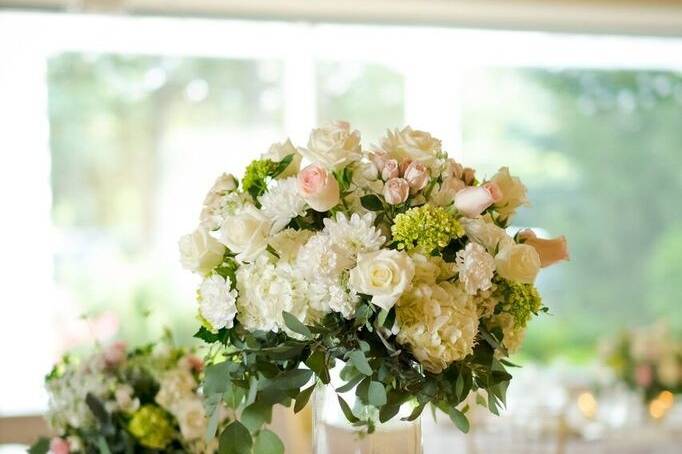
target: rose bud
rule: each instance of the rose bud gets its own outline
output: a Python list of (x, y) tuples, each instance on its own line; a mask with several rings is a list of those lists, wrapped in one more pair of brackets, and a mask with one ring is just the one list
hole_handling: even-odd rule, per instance
[(419, 191), (425, 187), (428, 183), (430, 178), (428, 171), (425, 165), (421, 163), (417, 162), (411, 162), (404, 172), (404, 176), (403, 177), (408, 183), (412, 192), (414, 193)]
[(369, 154), (369, 159), (375, 166), (380, 175), (388, 159), (388, 153), (382, 150), (376, 150)]
[(299, 174), (297, 178), (297, 185), (298, 191), (301, 196), (313, 210), (320, 212), (327, 211), (336, 205), (340, 202), (340, 191), (337, 180), (323, 167), (318, 164), (311, 164), (303, 169)]
[(395, 159), (391, 159), (386, 161), (384, 166), (381, 172), (381, 176), (384, 181), (390, 180), (391, 178), (395, 178), (400, 175), (399, 164)]
[(413, 161), (410, 159), (405, 158), (400, 164), (400, 175), (403, 177), (407, 169)]
[(386, 202), (392, 205), (400, 204), (406, 201), (409, 195), (410, 190), (408, 182), (402, 178), (392, 178), (385, 183), (384, 190), (384, 197)]
[(502, 197), (501, 189), (494, 183), (488, 183), (477, 187), (467, 187), (459, 191), (455, 195), (454, 206), (464, 215), (471, 218), (479, 216), (482, 212)]
[(69, 443), (65, 439), (58, 437), (53, 437), (50, 442), (50, 453), (55, 454), (69, 454), (70, 450)]
[(519, 240), (535, 248), (540, 258), (541, 267), (547, 267), (561, 261), (569, 259), (569, 253), (566, 240), (564, 236), (551, 239), (544, 239), (538, 238), (534, 232), (529, 229), (525, 229), (518, 234)]

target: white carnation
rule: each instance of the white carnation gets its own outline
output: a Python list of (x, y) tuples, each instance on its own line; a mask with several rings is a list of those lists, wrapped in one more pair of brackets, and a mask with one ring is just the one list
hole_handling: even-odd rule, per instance
[(231, 328), (233, 325), (233, 320), (236, 314), (236, 305), (237, 291), (229, 289), (232, 284), (228, 276), (226, 279), (221, 276), (214, 274), (203, 281), (199, 289), (199, 313), (211, 326), (215, 330), (223, 328)]
[(479, 290), (487, 290), (491, 288), (493, 275), (496, 268), (495, 259), (486, 251), (484, 247), (476, 243), (471, 242), (466, 245), (465, 249), (457, 252), (456, 257), (456, 262), (459, 273), (459, 279), (464, 284), (466, 292), (474, 296)]
[(293, 218), (305, 215), (306, 209), (306, 202), (300, 195), (297, 189), (296, 177), (292, 177), (280, 181), (258, 198), (261, 205), (261, 210), (264, 215), (272, 221), (272, 226), (271, 230), (274, 234), (285, 228)]

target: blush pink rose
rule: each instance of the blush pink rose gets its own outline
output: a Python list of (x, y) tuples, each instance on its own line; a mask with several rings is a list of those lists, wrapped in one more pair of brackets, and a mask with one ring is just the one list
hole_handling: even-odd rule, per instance
[(388, 204), (395, 205), (405, 202), (409, 196), (410, 188), (408, 182), (402, 178), (392, 178), (385, 183), (383, 196)]
[(374, 164), (377, 169), (378, 173), (381, 174), (386, 163), (389, 158), (387, 153), (381, 150), (377, 150), (369, 154), (370, 161)]
[(319, 212), (327, 211), (336, 205), (340, 202), (340, 191), (337, 180), (323, 167), (318, 164), (312, 164), (302, 169), (297, 178), (297, 188), (299, 193), (312, 209)]
[(566, 238), (563, 236), (551, 239), (544, 239), (538, 238), (534, 232), (528, 228), (519, 233), (518, 237), (523, 243), (531, 246), (536, 249), (540, 259), (541, 267), (547, 267), (561, 261), (569, 259), (569, 253)]
[(428, 183), (430, 178), (427, 167), (423, 164), (419, 162), (413, 162), (405, 169), (403, 177), (408, 183), (412, 192), (414, 193), (419, 191), (425, 187)]
[(455, 195), (454, 206), (464, 215), (471, 218), (479, 216), (482, 212), (502, 197), (502, 192), (497, 184), (493, 183), (487, 183), (483, 185), (475, 187), (467, 187), (459, 191)]
[(125, 342), (121, 341), (118, 341), (113, 343), (106, 348), (103, 353), (104, 361), (108, 367), (113, 367), (123, 362), (126, 358), (126, 354), (127, 346)]
[(413, 161), (410, 159), (404, 159), (400, 164), (400, 175), (403, 177), (407, 169)]
[(398, 177), (400, 174), (400, 169), (397, 160), (393, 159), (390, 159), (386, 161), (384, 166), (381, 172), (381, 176), (384, 181), (390, 180), (390, 179)]
[(69, 445), (67, 441), (59, 437), (53, 437), (50, 442), (50, 452), (53, 454), (70, 454), (70, 449)]

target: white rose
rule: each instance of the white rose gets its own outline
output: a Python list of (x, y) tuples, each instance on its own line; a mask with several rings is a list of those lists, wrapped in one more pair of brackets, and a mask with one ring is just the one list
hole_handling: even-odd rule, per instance
[(401, 161), (408, 159), (412, 161), (419, 162), (434, 170), (439, 169), (441, 162), (439, 156), (441, 153), (441, 141), (433, 137), (427, 132), (412, 129), (408, 126), (401, 130), (389, 131), (388, 135), (383, 140), (381, 144), (381, 149), (392, 157)]
[(494, 254), (505, 247), (514, 245), (513, 239), (507, 234), (505, 230), (490, 222), (486, 222), (482, 219), (478, 218), (474, 219), (464, 218), (460, 218), (460, 222), (464, 228), (469, 239), (481, 245), (487, 249), (489, 253)]
[(268, 152), (262, 155), (261, 158), (270, 160), (274, 162), (281, 162), (286, 157), (293, 154), (293, 158), (291, 162), (287, 167), (277, 178), (286, 178), (297, 174), (300, 167), (302, 156), (288, 138), (285, 142), (272, 144)]
[(519, 206), (528, 204), (527, 194), (527, 190), (518, 177), (511, 176), (507, 167), (501, 167), (493, 177), (491, 182), (496, 183), (500, 190), (502, 195), (500, 199), (495, 202), (494, 206), (497, 212), (507, 219), (511, 218)]
[(307, 149), (300, 149), (302, 155), (313, 163), (317, 162), (324, 166), (327, 170), (334, 171), (342, 168), (355, 161), (359, 161), (362, 157), (360, 142), (360, 133), (356, 130), (352, 130), (349, 123), (342, 121), (336, 121), (328, 124), (320, 128), (313, 130), (310, 136)]
[(203, 281), (199, 289), (199, 312), (205, 321), (209, 323), (214, 330), (218, 330), (222, 328), (231, 328), (233, 325), (233, 320), (237, 312), (236, 305), (237, 292), (231, 289), (232, 284), (230, 278), (224, 278), (220, 275), (214, 274)]
[(271, 221), (253, 205), (248, 205), (242, 211), (234, 215), (226, 216), (220, 231), (220, 238), (223, 244), (227, 246), (231, 251), (237, 253), (236, 258), (242, 262), (248, 262), (252, 261), (263, 251), (267, 248), (268, 238), (271, 226)]
[(181, 263), (186, 269), (203, 274), (208, 274), (217, 266), (222, 263), (225, 247), (218, 241), (214, 238), (203, 228), (199, 228), (192, 233), (185, 235), (179, 239), (179, 243), (180, 257)]
[(533, 247), (525, 244), (516, 244), (502, 248), (495, 257), (496, 268), (499, 275), (506, 279), (523, 283), (533, 283), (540, 269), (541, 263), (537, 252)]
[(371, 302), (385, 310), (390, 310), (405, 290), (410, 284), (415, 273), (415, 267), (411, 259), (405, 252), (393, 250), (383, 249), (378, 251), (358, 255), (358, 265), (350, 271), (349, 285), (357, 292), (373, 296)]
[(176, 404), (174, 414), (177, 419), (182, 435), (185, 440), (194, 440), (202, 438), (206, 429), (206, 417), (204, 408), (200, 398), (193, 397), (183, 400)]

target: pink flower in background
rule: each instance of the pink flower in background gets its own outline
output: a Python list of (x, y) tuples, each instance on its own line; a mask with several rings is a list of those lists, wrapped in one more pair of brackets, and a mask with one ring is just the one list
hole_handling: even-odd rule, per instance
[(409, 195), (410, 190), (408, 182), (402, 178), (392, 178), (385, 183), (384, 190), (384, 197), (387, 203), (392, 205), (396, 205), (402, 203), (406, 201)]
[(50, 445), (50, 452), (54, 454), (69, 454), (70, 450), (69, 445), (67, 441), (59, 437), (51, 438)]
[(635, 381), (639, 386), (646, 387), (650, 386), (653, 380), (653, 373), (652, 368), (648, 365), (641, 365), (636, 368), (635, 373)]
[(105, 362), (107, 366), (112, 367), (117, 365), (121, 363), (125, 360), (127, 347), (126, 343), (122, 341), (117, 341), (112, 344), (105, 349), (103, 355)]
[(326, 211), (330, 209), (340, 202), (340, 190), (337, 182), (333, 175), (329, 174), (325, 168), (318, 164), (312, 164), (302, 169), (297, 178), (297, 188), (300, 195), (315, 211), (322, 212)]
[(184, 367), (190, 370), (197, 372), (201, 372), (204, 368), (204, 364), (203, 360), (199, 357), (192, 354), (188, 354), (180, 360), (180, 364)]
[(528, 228), (519, 233), (518, 238), (523, 241), (523, 243), (531, 246), (536, 249), (540, 258), (541, 267), (547, 267), (561, 261), (569, 259), (569, 253), (566, 238), (562, 236), (552, 239), (544, 239), (538, 238), (534, 232)]

